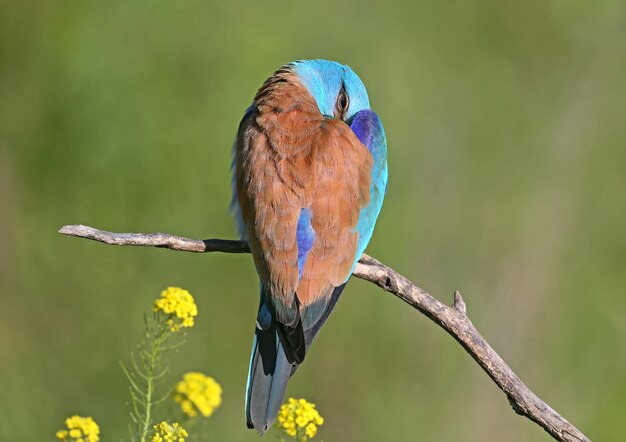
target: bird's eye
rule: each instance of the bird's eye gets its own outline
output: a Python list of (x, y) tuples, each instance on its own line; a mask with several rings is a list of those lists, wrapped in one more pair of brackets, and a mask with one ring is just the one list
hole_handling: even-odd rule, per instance
[(337, 98), (337, 109), (341, 115), (343, 115), (347, 112), (349, 105), (349, 100), (348, 96), (345, 91), (345, 90), (342, 89), (339, 94)]

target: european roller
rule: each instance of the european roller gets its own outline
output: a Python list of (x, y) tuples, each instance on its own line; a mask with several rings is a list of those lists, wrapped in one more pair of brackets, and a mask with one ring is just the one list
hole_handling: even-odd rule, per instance
[(327, 60), (304, 60), (290, 63), (280, 68), (264, 82), (241, 121), (233, 150), (233, 204), (242, 238), (248, 241), (260, 281), (260, 299), (246, 392), (246, 415), (248, 427), (264, 433), (274, 421), (284, 397), (288, 380), (305, 358), (313, 340), (336, 304), (359, 259), (371, 238), (387, 186), (387, 150), (384, 129), (378, 116), (371, 110), (367, 92), (360, 78), (347, 66)]

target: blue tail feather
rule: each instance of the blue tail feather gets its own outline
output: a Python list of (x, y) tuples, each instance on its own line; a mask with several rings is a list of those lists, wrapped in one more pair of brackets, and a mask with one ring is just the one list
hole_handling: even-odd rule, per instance
[(288, 380), (295, 369), (288, 361), (276, 332), (275, 326), (273, 325), (264, 330), (256, 328), (248, 378), (246, 397), (246, 415), (248, 428), (255, 428), (261, 435), (272, 425), (277, 415), (285, 394)]

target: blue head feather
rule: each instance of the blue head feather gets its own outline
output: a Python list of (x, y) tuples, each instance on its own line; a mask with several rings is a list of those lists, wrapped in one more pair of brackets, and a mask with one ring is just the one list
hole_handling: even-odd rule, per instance
[(358, 112), (365, 109), (369, 109), (369, 100), (366, 89), (361, 80), (349, 67), (332, 61), (324, 60), (302, 60), (291, 63), (295, 72), (316, 102), (321, 113), (329, 118), (334, 116), (338, 96), (343, 87), (349, 99), (349, 107), (344, 116), (344, 120), (348, 121)]

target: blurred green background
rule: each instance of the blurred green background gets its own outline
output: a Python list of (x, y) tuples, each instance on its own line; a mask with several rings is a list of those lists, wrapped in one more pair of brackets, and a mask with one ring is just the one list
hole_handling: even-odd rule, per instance
[[(348, 64), (361, 76), (388, 133), (390, 176), (388, 195), (369, 252), (450, 304), (454, 289), (462, 291), (474, 324), (531, 389), (595, 440), (621, 440), (626, 429), (626, 122), (626, 4), (621, 0), (583, 0), (367, 2), (262, 2), (29, 0), (1, 2), (0, 12), (0, 440), (49, 441), (69, 414), (92, 415), (101, 426), (103, 442), (127, 436), (127, 385), (117, 363), (128, 358), (141, 334), (142, 314), (165, 286), (178, 284), (194, 293), (201, 313), (187, 343), (173, 359), (169, 383), (191, 369), (214, 375), (224, 388), (224, 403), (206, 425), (205, 440), (256, 441), (258, 436), (245, 428), (243, 396), (257, 304), (257, 283), (250, 255), (195, 255), (155, 249), (116, 248), (56, 234), (62, 224), (81, 223), (115, 231), (164, 231), (197, 238), (236, 236), (228, 210), (230, 148), (240, 118), (263, 80), (282, 64), (300, 58), (329, 58)], [(371, 285), (354, 279), (287, 392), (314, 401), (326, 419), (319, 440), (549, 441), (542, 429), (513, 413), (504, 396), (454, 340), (425, 317)]]

